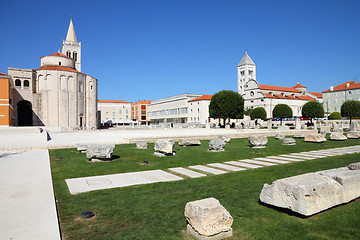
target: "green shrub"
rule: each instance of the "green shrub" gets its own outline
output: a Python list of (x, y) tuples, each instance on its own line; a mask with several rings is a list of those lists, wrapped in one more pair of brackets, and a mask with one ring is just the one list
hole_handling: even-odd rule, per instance
[(250, 116), (252, 120), (256, 119), (260, 119), (265, 120), (267, 115), (266, 110), (262, 107), (258, 107), (254, 109), (253, 109), (250, 114)]
[(338, 112), (333, 112), (329, 115), (328, 119), (331, 120), (341, 120), (342, 118), (340, 113)]

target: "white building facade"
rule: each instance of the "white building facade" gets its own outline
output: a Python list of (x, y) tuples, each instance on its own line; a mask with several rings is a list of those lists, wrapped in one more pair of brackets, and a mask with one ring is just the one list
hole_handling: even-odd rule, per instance
[(131, 108), (131, 103), (126, 101), (118, 100), (98, 100), (98, 111), (100, 111), (101, 115), (101, 123), (109, 122), (110, 121), (114, 124), (119, 125), (123, 125), (132, 123)]
[(273, 109), (277, 104), (286, 104), (293, 110), (293, 116), (301, 116), (302, 106), (309, 101), (318, 101), (322, 104), (322, 94), (314, 92), (307, 92), (307, 88), (297, 83), (297, 84), (292, 87), (284, 87), (265, 85), (260, 85), (256, 79), (256, 66), (255, 64), (246, 52), (244, 56), (237, 67), (238, 83), (238, 92), (244, 99), (244, 109), (252, 109), (257, 107), (261, 107), (265, 108), (268, 118), (271, 118)]
[(209, 113), (209, 107), (212, 96), (213, 95), (203, 95), (199, 97), (192, 99), (188, 101), (189, 111), (188, 122), (199, 123), (204, 124), (213, 122), (211, 118), (210, 120)]
[(150, 123), (156, 124), (163, 123), (187, 123), (189, 120), (189, 105), (188, 101), (195, 98), (199, 97), (202, 95), (194, 94), (183, 94), (174, 96), (153, 101), (149, 104), (147, 108), (148, 114), (148, 118), (150, 119)]

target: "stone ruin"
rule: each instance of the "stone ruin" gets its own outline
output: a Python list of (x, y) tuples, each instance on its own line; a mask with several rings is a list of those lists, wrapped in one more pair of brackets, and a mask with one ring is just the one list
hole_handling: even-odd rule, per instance
[(330, 135), (329, 139), (332, 140), (342, 141), (347, 139), (347, 137), (341, 132), (332, 132)]
[(231, 137), (230, 139), (230, 135), (220, 135), (219, 138), (220, 139), (224, 141), (226, 143), (230, 143)]
[(278, 207), (287, 209), (305, 216), (310, 216), (330, 208), (353, 200), (360, 197), (360, 189), (359, 185), (360, 181), (360, 161), (349, 165), (345, 167), (304, 174), (287, 178), (280, 179), (275, 181), (270, 185), (264, 184), (260, 197), (261, 202)]
[(136, 148), (139, 149), (147, 149), (148, 147), (148, 145), (146, 141), (142, 140), (134, 142), (136, 143)]
[(90, 144), (86, 145), (86, 155), (89, 160), (94, 162), (101, 161), (108, 161), (112, 159), (112, 154), (114, 150), (115, 146), (115, 144)]
[(178, 144), (180, 146), (197, 146), (201, 145), (201, 144), (200, 140), (196, 139), (179, 139)]
[(233, 218), (230, 214), (220, 203), (217, 199), (213, 198), (204, 199), (186, 203), (184, 214), (188, 223), (187, 228), (187, 232), (198, 239), (224, 239), (232, 236), (232, 228)]
[(326, 141), (326, 139), (323, 135), (316, 133), (312, 133), (314, 134), (306, 134), (304, 138), (304, 141), (307, 142), (321, 143)]
[(162, 157), (167, 156), (174, 156), (175, 154), (174, 150), (173, 152), (173, 147), (175, 143), (176, 142), (172, 139), (160, 139), (155, 142), (154, 149), (155, 150), (154, 155)]
[(296, 141), (292, 138), (284, 138), (283, 141), (283, 145), (296, 145)]
[(285, 138), (285, 133), (278, 133), (275, 135), (275, 139), (281, 140)]
[(257, 148), (265, 148), (268, 141), (267, 137), (262, 135), (250, 135), (248, 138), (249, 144), (250, 142), (250, 147)]
[(218, 152), (225, 151), (225, 142), (223, 140), (219, 139), (214, 139), (209, 142), (209, 151), (212, 152)]

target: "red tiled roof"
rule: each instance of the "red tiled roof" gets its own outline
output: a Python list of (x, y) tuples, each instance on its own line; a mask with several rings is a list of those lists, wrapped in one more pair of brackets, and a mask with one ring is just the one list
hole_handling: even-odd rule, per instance
[(8, 74), (1, 73), (0, 71), (0, 75), (6, 75)]
[(121, 100), (99, 100), (96, 102), (101, 103), (131, 103), (126, 101)]
[(302, 100), (316, 100), (316, 99), (309, 96), (294, 96), (296, 97), (289, 95), (285, 95), (285, 96), (274, 94), (275, 95), (266, 94), (265, 92), (265, 97), (267, 98), (284, 99)]
[(71, 58), (62, 53), (58, 52), (57, 52), (53, 54), (40, 57), (40, 59), (47, 56), (57, 56), (66, 57), (72, 59), (74, 58)]
[(311, 100), (316, 100), (316, 99), (309, 96), (296, 96), (298, 99), (303, 100), (308, 100), (313, 101)]
[(288, 92), (295, 92), (300, 93), (302, 92), (293, 88), (285, 87), (274, 86), (266, 85), (260, 85), (260, 89), (265, 90), (281, 91)]
[(273, 96), (270, 94), (265, 93), (265, 97), (268, 98), (275, 98), (277, 97)]
[(196, 101), (205, 100), (211, 100), (211, 99), (213, 95), (202, 95), (202, 96), (189, 100), (188, 102)]
[(35, 70), (54, 70), (69, 71), (73, 72), (82, 73), (74, 69), (66, 67), (60, 66), (43, 66), (40, 68)]
[(284, 96), (275, 94), (273, 95), (277, 98), (284, 99), (288, 99)]
[(144, 101), (135, 102), (137, 103), (132, 103), (131, 105), (145, 104), (151, 104), (151, 101), (142, 100)]
[[(349, 81), (347, 82), (346, 82), (334, 87), (333, 91), (341, 91), (347, 89), (345, 90), (350, 89), (355, 89), (360, 88), (360, 83), (356, 83), (355, 81)], [(326, 92), (330, 92), (330, 89), (323, 91), (323, 93)]]
[(305, 86), (301, 85), (298, 83), (291, 88), (307, 88)]
[(286, 94), (286, 98), (293, 99), (297, 99), (295, 96), (287, 95)]
[(307, 92), (317, 97), (318, 98), (323, 98), (323, 94), (322, 93), (314, 92)]

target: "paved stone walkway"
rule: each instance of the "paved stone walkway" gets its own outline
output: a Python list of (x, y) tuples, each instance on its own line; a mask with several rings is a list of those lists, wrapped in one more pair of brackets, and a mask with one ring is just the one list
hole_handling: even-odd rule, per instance
[(47, 150), (36, 150), (25, 152), (0, 152), (0, 240), (18, 240), (27, 239), (46, 240), (50, 239), (53, 240), (60, 239), (60, 235), (51, 175), (49, 156)]
[(73, 194), (97, 190), (113, 188), (152, 183), (183, 180), (182, 177), (172, 174), (173, 173), (191, 178), (203, 177), (209, 175), (217, 175), (235, 171), (240, 171), (268, 166), (272, 166), (280, 164), (317, 159), (332, 156), (356, 153), (360, 153), (360, 145), (347, 147), (330, 149), (288, 154), (284, 155), (276, 156), (261, 157), (252, 159), (245, 159), (237, 161), (230, 161), (223, 163), (213, 163), (205, 165), (196, 165), (185, 168), (183, 167), (169, 168), (167, 172), (163, 170), (157, 170), (126, 173), (107, 175), (81, 178), (65, 179), (71, 194)]

